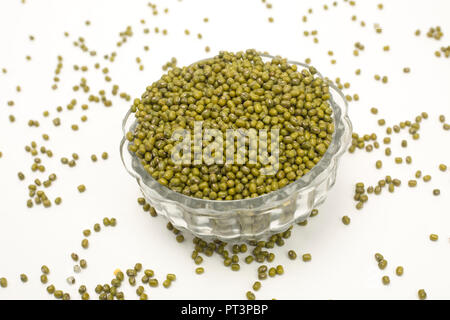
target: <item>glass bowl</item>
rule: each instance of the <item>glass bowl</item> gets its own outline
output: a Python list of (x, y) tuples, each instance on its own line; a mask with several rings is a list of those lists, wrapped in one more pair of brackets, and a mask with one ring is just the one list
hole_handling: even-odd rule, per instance
[[(128, 150), (129, 141), (125, 137), (127, 132), (134, 129), (137, 121), (129, 109), (123, 121), (123, 130), (124, 136), (120, 145), (120, 152), (122, 161), (129, 174), (135, 178), (147, 202), (156, 209), (158, 214), (167, 218), (177, 229), (186, 230), (203, 239), (209, 241), (217, 239), (227, 242), (258, 240), (286, 230), (294, 223), (303, 221), (308, 218), (312, 210), (322, 204), (325, 200), (328, 192), (335, 182), (339, 159), (347, 149), (351, 139), (352, 126), (347, 114), (347, 103), (342, 93), (334, 84), (330, 83), (330, 104), (333, 110), (335, 129), (331, 143), (321, 160), (303, 177), (280, 189), (255, 198), (239, 200), (205, 200), (188, 196), (174, 191), (162, 185), (150, 176), (143, 167), (139, 158)], [(293, 61), (289, 62), (308, 69), (308, 65)], [(275, 57), (261, 54), (267, 60)], [(336, 99), (342, 100), (337, 104)], [(320, 73), (316, 74), (321, 77)]]

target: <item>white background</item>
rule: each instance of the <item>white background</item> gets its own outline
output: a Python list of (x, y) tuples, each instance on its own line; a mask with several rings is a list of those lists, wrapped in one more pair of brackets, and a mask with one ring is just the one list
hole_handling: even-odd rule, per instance
[[(430, 299), (450, 299), (450, 175), (437, 170), (440, 162), (450, 165), (450, 132), (443, 130), (437, 115), (444, 114), (450, 119), (450, 59), (434, 57), (434, 51), (449, 43), (450, 2), (445, 0), (423, 1), (384, 1), (384, 10), (377, 10), (378, 1), (357, 1), (355, 8), (340, 0), (335, 8), (330, 1), (274, 1), (270, 11), (259, 0), (195, 1), (157, 0), (159, 16), (154, 16), (146, 1), (37, 0), (1, 0), (0, 5), (0, 68), (7, 68), (8, 74), (0, 73), (0, 173), (0, 276), (8, 277), (9, 287), (0, 291), (0, 299), (50, 299), (39, 279), (41, 264), (51, 267), (50, 283), (78, 298), (77, 287), (86, 284), (92, 297), (97, 297), (93, 289), (97, 283), (109, 283), (116, 268), (126, 269), (138, 262), (154, 270), (160, 281), (169, 272), (179, 276), (170, 289), (145, 287), (150, 299), (242, 299), (256, 279), (256, 265), (243, 264), (239, 273), (223, 267), (220, 257), (204, 258), (205, 275), (197, 276), (190, 255), (192, 250), (191, 237), (180, 246), (165, 228), (166, 221), (143, 212), (135, 201), (139, 194), (137, 184), (125, 171), (119, 158), (118, 147), (122, 136), (121, 122), (130, 104), (116, 97), (111, 108), (89, 102), (88, 123), (80, 123), (81, 105), (87, 102), (84, 94), (71, 89), (85, 75), (93, 94), (104, 88), (110, 98), (111, 85), (116, 83), (133, 97), (138, 97), (148, 85), (162, 74), (161, 66), (174, 56), (182, 66), (224, 50), (235, 51), (253, 48), (301, 61), (307, 57), (325, 75), (351, 82), (348, 94), (358, 93), (361, 101), (350, 103), (349, 112), (355, 131), (361, 134), (376, 132), (381, 143), (385, 129), (377, 126), (377, 118), (384, 117), (389, 125), (413, 118), (424, 110), (431, 116), (422, 125), (420, 141), (412, 141), (406, 131), (392, 136), (392, 157), (384, 157), (384, 147), (369, 153), (344, 154), (335, 185), (317, 217), (310, 219), (306, 227), (295, 226), (293, 235), (284, 247), (276, 249), (276, 262), (285, 265), (285, 275), (266, 280), (256, 296), (262, 299), (417, 299), (417, 289), (425, 288)], [(33, 140), (42, 145), (41, 133), (48, 133), (51, 140), (43, 144), (55, 152), (52, 160), (43, 157), (48, 174), (55, 172), (59, 178), (47, 192), (51, 199), (60, 195), (64, 201), (60, 207), (27, 209), (27, 184), (40, 175), (31, 173), (32, 158), (23, 149)], [(402, 180), (402, 186), (393, 194), (385, 192), (379, 197), (372, 196), (362, 211), (354, 210), (353, 189), (357, 181), (374, 184), (387, 174)], [(91, 236), (89, 250), (81, 249), (82, 232), (106, 216), (118, 218), (118, 225)], [(72, 272), (71, 251), (88, 260), (88, 268), (76, 277), (76, 286), (69, 286), (65, 280)], [(64, 57), (60, 88), (55, 91), (50, 89), (58, 54)], [(415, 189), (405, 186), (419, 168), (433, 179), (427, 184), (420, 181)], [(84, 37), (89, 48), (98, 52), (97, 57), (91, 57), (71, 44), (80, 36)], [(312, 262), (287, 260), (289, 249), (312, 254)], [(60, 165), (59, 158), (70, 155), (76, 151), (81, 157), (75, 168)], [(424, 36), (429, 27), (440, 25), (446, 35), (439, 41)], [(106, 85), (100, 73), (92, 67), (96, 62), (108, 67), (113, 81)], [(115, 44), (128, 25), (133, 26), (134, 36), (118, 49)], [(372, 255), (380, 251), (388, 261), (388, 268), (380, 271)], [(99, 155), (104, 151), (110, 152), (109, 160), (92, 163), (89, 158), (92, 153)], [(311, 37), (303, 37), (303, 30), (318, 30), (319, 44), (314, 44)], [(393, 157), (412, 156), (413, 164), (395, 165)], [(366, 47), (359, 57), (353, 57), (353, 46), (358, 40)], [(103, 55), (117, 50), (117, 60), (112, 64), (103, 60)], [(83, 74), (73, 71), (73, 64), (87, 65), (91, 71)], [(386, 85), (372, 79), (375, 73), (390, 76)], [(136, 298), (135, 288), (123, 286), (126, 298)], [(405, 273), (401, 278), (393, 275), (397, 265), (404, 265)], [(74, 110), (68, 112), (65, 108), (73, 97), (79, 101)], [(40, 120), (40, 128), (28, 128), (29, 119)], [(338, 64), (331, 65), (327, 50), (333, 50)], [(383, 287), (381, 280), (382, 275), (390, 275), (391, 284)], [(28, 274), (29, 282), (23, 285), (18, 278), (20, 273)], [(57, 115), (63, 120), (57, 129), (50, 122)], [(88, 190), (80, 195), (75, 187), (83, 182)], [(139, 71), (135, 58), (140, 56), (146, 69)], [(348, 227), (341, 223), (343, 214), (353, 219)], [(154, 33), (154, 27), (168, 30), (168, 36)], [(379, 23), (384, 30), (381, 34), (375, 33), (373, 23)], [(376, 159), (383, 159), (383, 170), (375, 170)], [(439, 242), (430, 242), (429, 233), (439, 234)], [(26, 173), (27, 181), (17, 180), (17, 171)], [(441, 188), (441, 197), (432, 196), (433, 188)], [(408, 139), (408, 149), (400, 148), (401, 139)], [(369, 112), (371, 106), (380, 109), (377, 117)], [(69, 128), (74, 122), (81, 126), (77, 133)], [(412, 69), (410, 75), (401, 72), (406, 65)], [(66, 110), (58, 115), (55, 109), (59, 104)], [(17, 120), (13, 125), (7, 119), (13, 113)], [(50, 118), (41, 117), (44, 110), (50, 110)], [(353, 72), (360, 67), (363, 73), (358, 78)], [(423, 30), (420, 37), (413, 36), (417, 28)], [(7, 107), (8, 100), (15, 100), (15, 107)], [(308, 23), (301, 22), (302, 15), (308, 15)], [(383, 45), (390, 45), (390, 52), (382, 51)], [(144, 27), (152, 28), (149, 35), (143, 33)], [(209, 54), (203, 50), (207, 44), (212, 48)], [(202, 40), (195, 38), (198, 31), (204, 35)], [(15, 92), (16, 85), (22, 86), (22, 93)], [(268, 16), (274, 17), (275, 23), (268, 23)], [(322, 4), (328, 4), (330, 10), (324, 11)], [(63, 36), (64, 31), (71, 33), (69, 39)], [(191, 36), (184, 35), (185, 29), (190, 29)], [(29, 41), (28, 35), (35, 35), (35, 41)], [(144, 44), (151, 48), (147, 53), (143, 49)], [(357, 23), (351, 20), (352, 15), (357, 15)], [(313, 14), (307, 14), (308, 8), (313, 8)], [(363, 19), (367, 27), (358, 25)]]

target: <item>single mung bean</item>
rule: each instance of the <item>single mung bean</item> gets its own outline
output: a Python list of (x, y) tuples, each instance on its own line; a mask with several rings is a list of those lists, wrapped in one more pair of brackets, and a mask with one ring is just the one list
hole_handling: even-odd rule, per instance
[(384, 270), (386, 268), (387, 264), (387, 260), (383, 259), (382, 260), (378, 262), (378, 265), (379, 269)]
[(408, 182), (408, 186), (411, 187), (416, 187), (417, 185), (417, 181), (415, 180), (409, 180)]
[(257, 281), (255, 281), (252, 287), (254, 291), (258, 291), (261, 287), (261, 282)]
[(263, 280), (267, 279), (267, 273), (265, 272), (260, 272), (262, 273), (258, 273), (258, 278), (259, 280)]
[(427, 295), (424, 289), (420, 289), (419, 291), (418, 289), (418, 296), (420, 300), (425, 300), (427, 297)]
[(128, 277), (135, 277), (137, 275), (137, 271), (134, 269), (127, 269), (126, 273)]
[(271, 267), (268, 272), (268, 275), (271, 277), (275, 277), (277, 273), (277, 269), (273, 267)]
[(170, 280), (171, 281), (175, 281), (176, 279), (176, 275), (174, 274), (167, 274), (166, 279)]
[(280, 275), (284, 274), (284, 269), (282, 265), (278, 265), (276, 268), (276, 272), (279, 276)]
[(46, 274), (42, 274), (40, 277), (40, 279), (41, 283), (46, 284), (48, 281), (48, 279)]
[(149, 279), (149, 286), (153, 287), (157, 287), (158, 285), (158, 280), (156, 279)]
[(246, 296), (248, 300), (255, 300), (255, 296), (254, 293), (250, 292), (252, 291), (247, 291)]
[(194, 260), (194, 263), (197, 265), (201, 264), (203, 262), (203, 258), (201, 256), (197, 256)]
[(81, 243), (81, 246), (85, 249), (87, 249), (89, 247), (89, 243), (88, 239), (83, 239)]
[(376, 253), (375, 256), (375, 260), (378, 262), (382, 261), (384, 258), (382, 254), (378, 253)]
[(346, 216), (343, 216), (342, 219), (342, 223), (345, 225), (349, 225), (351, 220), (350, 217)]
[(382, 161), (381, 160), (377, 160), (376, 163), (376, 167), (377, 169), (381, 169), (382, 167)]
[[(291, 144), (295, 139), (295, 132), (303, 126), (295, 120), (296, 114), (306, 119), (312, 119), (311, 133), (319, 138), (312, 142), (317, 146), (312, 148), (309, 140), (304, 142), (295, 150), (289, 148), (284, 156), (303, 164), (300, 169), (292, 170), (291, 165), (274, 177), (276, 189), (281, 188), (300, 178), (315, 166), (326, 151), (333, 135), (334, 127), (332, 112), (329, 102), (328, 83), (315, 77), (316, 73), (315, 69), (311, 68), (298, 72), (296, 66), (291, 66), (283, 59), (275, 58), (271, 64), (263, 64), (258, 53), (254, 49), (238, 54), (222, 52), (219, 56), (212, 58), (206, 63), (202, 62), (192, 65), (190, 71), (184, 68), (176, 68), (148, 88), (148, 99), (136, 99), (131, 108), (137, 120), (137, 125), (134, 130), (127, 133), (130, 151), (139, 158), (150, 175), (162, 184), (175, 191), (190, 196), (214, 200), (235, 200), (255, 197), (274, 190), (263, 186), (266, 179), (259, 174), (259, 168), (248, 168), (245, 164), (233, 166), (229, 169), (222, 165), (204, 166), (205, 174), (214, 174), (214, 180), (202, 182), (197, 168), (186, 167), (182, 175), (175, 171), (175, 166), (168, 161), (166, 155), (175, 147), (162, 138), (165, 134), (169, 135), (178, 126), (178, 122), (185, 123), (191, 116), (191, 111), (184, 115), (179, 113), (180, 106), (185, 104), (197, 106), (195, 118), (226, 129), (233, 128), (258, 129), (274, 127), (286, 128), (283, 138)], [(225, 69), (239, 77), (242, 73), (262, 72), (262, 84), (257, 84), (251, 93), (244, 92), (246, 87), (231, 79), (235, 83), (221, 94), (221, 98), (211, 97), (211, 90), (218, 89), (216, 84), (208, 85), (208, 79), (214, 80), (217, 74), (221, 74)], [(316, 90), (305, 95), (296, 88), (290, 98), (295, 106), (294, 99), (299, 107), (291, 109), (281, 104), (275, 108), (274, 99), (283, 99), (284, 91), (289, 89), (271, 82), (284, 74), (288, 79), (291, 75), (295, 87), (311, 87), (311, 81), (317, 81), (317, 86), (324, 91)], [(155, 111), (155, 116), (164, 118), (166, 130), (162, 137), (163, 127), (151, 125), (144, 114), (148, 108)], [(170, 98), (170, 106), (160, 107), (167, 84), (179, 89), (176, 95)], [(321, 107), (309, 110), (303, 106), (315, 100)], [(192, 94), (186, 102), (183, 94), (187, 88), (193, 88)], [(243, 92), (243, 97), (231, 96), (225, 93), (238, 90)], [(250, 100), (267, 102), (269, 107), (262, 103), (252, 106)], [(253, 112), (264, 116), (259, 119), (251, 120)], [(227, 114), (222, 120), (221, 109), (225, 109)], [(192, 174), (185, 179), (184, 173), (192, 170)], [(142, 138), (150, 135), (154, 137), (148, 141)], [(316, 114), (320, 115), (321, 125), (316, 120)], [(243, 183), (238, 174), (245, 177), (247, 181)], [(227, 178), (227, 182), (215, 183), (223, 178)], [(150, 158), (149, 148), (156, 151)], [(242, 104), (243, 110), (235, 108)], [(284, 114), (283, 118), (276, 114)]]
[(289, 249), (288, 254), (289, 259), (294, 260), (297, 258), (297, 255), (295, 251), (294, 250), (290, 250)]
[(110, 224), (110, 220), (109, 219), (105, 217), (104, 219), (103, 217), (103, 222), (104, 226), (109, 226)]
[(144, 269), (144, 274), (148, 277), (150, 278), (154, 276), (154, 271), (150, 269), (146, 269), (145, 271)]
[(205, 273), (204, 272), (204, 268), (200, 267), (199, 267), (195, 269), (195, 273), (200, 275), (201, 274)]
[(44, 264), (41, 268), (41, 272), (44, 274), (49, 274), (50, 272), (49, 268), (45, 265)]
[(59, 290), (55, 290), (54, 293), (54, 297), (58, 299), (64, 298), (63, 297), (64, 294), (63, 291)]
[(54, 294), (55, 292), (55, 286), (53, 285), (49, 285), (48, 287), (47, 285), (46, 291), (50, 294)]
[(103, 286), (99, 284), (95, 287), (95, 291), (98, 295), (99, 294), (103, 292)]
[(307, 253), (308, 254), (303, 254), (302, 259), (305, 263), (306, 262), (311, 261), (312, 257), (311, 258), (311, 254)]

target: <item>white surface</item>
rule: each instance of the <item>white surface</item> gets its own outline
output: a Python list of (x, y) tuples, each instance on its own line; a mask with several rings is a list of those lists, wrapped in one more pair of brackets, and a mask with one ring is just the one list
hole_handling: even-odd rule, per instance
[[(33, 299), (50, 299), (39, 279), (41, 265), (46, 264), (51, 270), (49, 281), (78, 299), (77, 287), (86, 283), (93, 298), (95, 284), (109, 282), (116, 268), (126, 269), (138, 262), (154, 270), (159, 278), (170, 272), (179, 276), (171, 288), (146, 289), (150, 298), (171, 299), (213, 299), (244, 298), (256, 277), (256, 265), (243, 264), (239, 273), (223, 268), (220, 257), (204, 258), (205, 275), (197, 276), (190, 256), (192, 249), (190, 238), (180, 246), (168, 231), (162, 218), (153, 219), (135, 203), (139, 193), (135, 181), (126, 173), (119, 159), (118, 146), (122, 135), (120, 123), (130, 103), (115, 97), (111, 109), (89, 102), (88, 121), (80, 124), (81, 106), (86, 101), (84, 94), (70, 89), (85, 75), (93, 94), (104, 88), (110, 94), (112, 84), (120, 84), (120, 90), (137, 97), (162, 73), (161, 66), (175, 56), (183, 66), (223, 50), (235, 51), (253, 47), (300, 61), (308, 57), (324, 75), (351, 82), (350, 94), (359, 93), (360, 101), (351, 103), (349, 111), (356, 133), (378, 133), (380, 141), (384, 136), (384, 128), (377, 127), (376, 120), (382, 116), (392, 125), (427, 110), (431, 118), (423, 123), (420, 141), (412, 141), (406, 132), (392, 135), (393, 157), (385, 158), (382, 148), (369, 154), (361, 152), (343, 157), (336, 184), (317, 217), (310, 219), (306, 227), (296, 227), (286, 246), (276, 249), (276, 262), (285, 265), (285, 275), (264, 281), (257, 299), (417, 299), (417, 289), (424, 288), (430, 299), (450, 299), (450, 214), (450, 175), (437, 170), (438, 163), (450, 163), (450, 132), (443, 131), (436, 117), (443, 113), (450, 119), (450, 59), (434, 58), (434, 51), (449, 43), (450, 1), (384, 1), (384, 11), (377, 10), (378, 1), (358, 1), (355, 8), (340, 0), (335, 8), (327, 1), (274, 1), (270, 11), (259, 0), (197, 1), (156, 1), (160, 14), (154, 17), (144, 1), (30, 0), (24, 5), (18, 0), (2, 0), (0, 4), (0, 68), (8, 68), (7, 75), (0, 73), (0, 175), (0, 275), (9, 278), (9, 287), (0, 291), (0, 299), (22, 298)], [(32, 158), (23, 150), (33, 139), (41, 146), (43, 132), (52, 137), (44, 145), (55, 152), (52, 160), (43, 157), (48, 173), (55, 172), (59, 178), (47, 192), (51, 198), (62, 196), (63, 204), (59, 207), (26, 209), (27, 186), (37, 175), (31, 174)], [(402, 180), (402, 186), (393, 194), (385, 192), (379, 197), (372, 196), (361, 213), (354, 209), (353, 188), (357, 181), (374, 184), (387, 173)], [(106, 216), (118, 218), (118, 226), (91, 236), (89, 250), (81, 250), (82, 231)], [(71, 288), (64, 279), (73, 273), (70, 253), (75, 251), (88, 261), (89, 268), (76, 276), (77, 284)], [(412, 189), (405, 186), (417, 169), (433, 176), (432, 181)], [(56, 92), (50, 89), (58, 54), (64, 57), (60, 88)], [(71, 44), (79, 36), (83, 36), (89, 48), (98, 51), (97, 57), (91, 57)], [(288, 249), (295, 249), (299, 255), (308, 252), (312, 254), (312, 262), (291, 261), (286, 258)], [(127, 25), (133, 26), (134, 36), (119, 49), (114, 45)], [(446, 35), (438, 42), (424, 36), (429, 27), (440, 25)], [(81, 158), (75, 168), (60, 165), (59, 159), (77, 151)], [(93, 66), (96, 62), (109, 67), (113, 81), (107, 85)], [(384, 272), (378, 269), (373, 257), (375, 252), (381, 252), (390, 263)], [(55, 112), (58, 105), (65, 107), (73, 97), (79, 101), (74, 111)], [(89, 158), (92, 153), (100, 154), (109, 151), (110, 160), (92, 163)], [(413, 164), (394, 165), (393, 156), (413, 156)], [(303, 30), (319, 30), (319, 45), (303, 35)], [(353, 44), (358, 41), (366, 46), (358, 58), (352, 55)], [(372, 79), (375, 73), (390, 76), (387, 86)], [(114, 50), (119, 53), (112, 66), (102, 56)], [(73, 64), (89, 65), (89, 73), (73, 72)], [(393, 274), (397, 265), (405, 266), (405, 274), (400, 278)], [(54, 128), (50, 121), (56, 116), (62, 117), (62, 127)], [(136, 298), (134, 290), (127, 285), (123, 287), (127, 298)], [(353, 14), (367, 23), (364, 29), (350, 19)], [(28, 119), (40, 120), (40, 128), (28, 128)], [(327, 50), (333, 50), (338, 63), (331, 66)], [(168, 29), (168, 36), (153, 33), (156, 26)], [(135, 57), (142, 57), (145, 71), (139, 72)], [(391, 283), (388, 287), (381, 284), (382, 275), (390, 275)], [(339, 219), (348, 214), (353, 221), (345, 227)], [(19, 280), (19, 273), (26, 273), (30, 280), (24, 285)], [(373, 23), (381, 23), (383, 34), (374, 33)], [(76, 188), (82, 182), (88, 187), (84, 194), (79, 194)], [(430, 232), (440, 235), (438, 243), (428, 240)], [(27, 182), (17, 180), (17, 171), (26, 173)], [(383, 159), (383, 170), (375, 170), (376, 159)], [(379, 117), (369, 114), (370, 107), (379, 108)], [(400, 140), (408, 138), (408, 149), (400, 148)], [(7, 116), (12, 113), (18, 118), (14, 124), (9, 123)], [(78, 133), (69, 129), (72, 123), (80, 123)], [(433, 188), (441, 188), (441, 197), (432, 196)], [(44, 110), (52, 112), (48, 120), (41, 117)], [(407, 65), (412, 72), (406, 76), (401, 70)], [(360, 77), (353, 75), (357, 67), (363, 69)], [(383, 45), (390, 45), (391, 52), (382, 52)], [(146, 27), (153, 29), (147, 36), (141, 31)], [(7, 106), (8, 99), (16, 101), (13, 108)], [(421, 37), (414, 37), (414, 31), (421, 28)], [(270, 15), (276, 20), (272, 25), (266, 21)], [(202, 41), (195, 38), (198, 31), (204, 35)], [(21, 93), (14, 92), (17, 84), (23, 88)], [(322, 9), (324, 2), (330, 6), (328, 12)], [(204, 50), (206, 44), (212, 48), (208, 55)], [(91, 20), (91, 27), (85, 27), (84, 20)], [(184, 29), (190, 29), (191, 36), (184, 36)], [(70, 32), (70, 39), (63, 36), (64, 30)], [(30, 34), (37, 38), (32, 42), (27, 39)], [(210, 23), (204, 24), (203, 17), (209, 17)], [(307, 14), (307, 8), (313, 8), (313, 15)], [(309, 22), (300, 21), (306, 13)], [(146, 26), (140, 25), (140, 19), (146, 19)], [(150, 47), (149, 53), (143, 50), (144, 44)]]

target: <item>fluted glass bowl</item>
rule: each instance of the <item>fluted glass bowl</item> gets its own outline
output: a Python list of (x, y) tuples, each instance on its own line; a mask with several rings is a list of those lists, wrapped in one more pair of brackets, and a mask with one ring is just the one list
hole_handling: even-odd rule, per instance
[[(177, 229), (190, 231), (195, 235), (206, 240), (212, 240), (217, 239), (228, 242), (256, 240), (287, 230), (293, 223), (302, 221), (309, 217), (312, 210), (322, 204), (325, 200), (328, 192), (335, 182), (339, 159), (348, 147), (351, 138), (352, 126), (347, 114), (347, 103), (343, 95), (337, 87), (330, 83), (330, 104), (333, 110), (335, 129), (331, 143), (321, 160), (303, 177), (280, 189), (251, 199), (235, 200), (206, 200), (190, 197), (174, 191), (162, 185), (149, 175), (142, 165), (140, 159), (128, 150), (129, 141), (125, 137), (128, 131), (134, 130), (137, 123), (133, 113), (128, 111), (123, 122), (123, 129), (124, 137), (121, 142), (120, 149), (122, 161), (126, 169), (136, 180), (147, 202), (156, 209), (159, 215), (165, 216)], [(308, 68), (305, 64), (293, 61), (288, 63)], [(271, 59), (275, 57), (268, 55), (260, 55), (265, 59)], [(336, 98), (341, 101), (336, 102)]]

